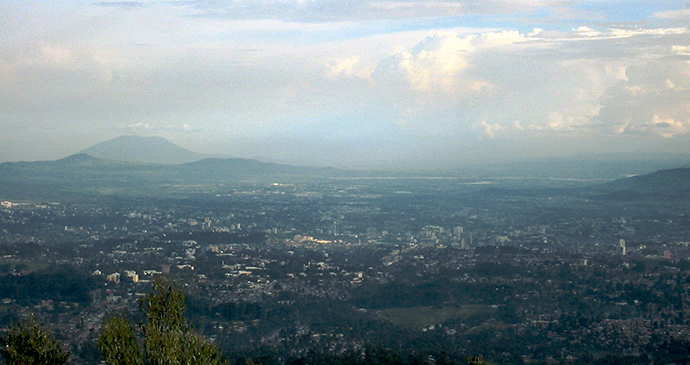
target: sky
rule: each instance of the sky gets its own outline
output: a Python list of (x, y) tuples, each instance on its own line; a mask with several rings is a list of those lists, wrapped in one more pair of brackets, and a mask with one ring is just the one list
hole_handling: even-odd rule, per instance
[(553, 158), (585, 154), (642, 152), (690, 153), (690, 1), (545, 0), (316, 0), (18, 1), (0, 0), (0, 147), (0, 162), (61, 159), (100, 142), (123, 135), (160, 136), (196, 152), (302, 165), (349, 167), (441, 168), (477, 164)]

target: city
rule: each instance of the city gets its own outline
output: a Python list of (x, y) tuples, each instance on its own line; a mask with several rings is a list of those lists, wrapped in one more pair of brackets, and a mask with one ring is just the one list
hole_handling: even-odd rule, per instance
[(188, 296), (187, 310), (196, 331), (213, 341), (230, 360), (251, 358), (263, 364), (285, 363), (317, 351), (335, 355), (373, 345), (427, 355), (432, 363), (441, 355), (461, 361), (468, 356), (481, 356), (492, 363), (591, 362), (613, 357), (644, 362), (679, 355), (668, 348), (690, 343), (688, 324), (690, 273), (689, 211), (685, 202), (661, 199), (634, 202), (571, 191), (495, 189), (484, 185), (465, 185), (452, 178), (423, 183), (415, 179), (340, 179), (329, 181), (236, 184), (174, 199), (140, 198), (103, 198), (101, 202), (3, 201), (0, 213), (0, 276), (0, 319), (3, 327), (33, 312), (73, 351), (72, 363), (93, 363), (100, 360), (94, 344), (104, 318), (123, 309), (136, 314), (139, 301), (157, 275), (169, 275), (181, 284)]

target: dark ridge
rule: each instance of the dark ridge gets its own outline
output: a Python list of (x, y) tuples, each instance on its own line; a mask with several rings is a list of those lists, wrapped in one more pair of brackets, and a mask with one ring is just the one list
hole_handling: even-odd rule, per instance
[(685, 200), (690, 199), (690, 168), (678, 168), (674, 169), (662, 170), (652, 173), (614, 181), (587, 189), (589, 193), (593, 193), (593, 198), (600, 200), (615, 200), (632, 201), (655, 200)]

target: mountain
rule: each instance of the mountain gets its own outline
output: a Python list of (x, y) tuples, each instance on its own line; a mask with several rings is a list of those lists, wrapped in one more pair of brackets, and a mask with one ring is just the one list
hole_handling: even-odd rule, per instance
[(662, 170), (648, 174), (635, 176), (611, 182), (593, 187), (590, 191), (597, 193), (599, 198), (617, 200), (685, 200), (690, 199), (690, 168), (677, 168), (673, 169)]
[(604, 184), (603, 187), (607, 189), (655, 193), (675, 194), (683, 192), (684, 193), (690, 192), (690, 168), (678, 168), (658, 171), (650, 174), (636, 176)]
[(70, 197), (82, 197), (115, 196), (119, 195), (155, 197), (186, 194), (189, 190), (198, 191), (200, 186), (207, 190), (238, 183), (257, 183), (292, 182), (318, 179), (338, 175), (340, 170), (329, 168), (300, 167), (260, 162), (255, 160), (234, 158), (230, 159), (210, 158), (188, 163), (178, 164), (145, 163), (96, 158), (86, 154), (77, 154), (63, 159), (51, 161), (17, 162), (0, 163), (0, 199), (27, 199), (32, 198), (55, 199)]
[[(262, 162), (256, 160), (235, 158), (210, 158), (184, 149), (162, 138), (125, 136), (98, 144), (78, 154), (54, 161), (14, 162), (0, 163), (0, 199), (16, 199), (37, 198), (56, 199), (68, 196), (79, 197), (88, 196), (97, 197), (126, 195), (144, 197), (180, 196), (193, 192), (209, 192), (226, 193), (231, 185), (265, 183), (332, 182), (336, 179), (357, 179), (359, 184), (376, 184), (385, 180), (389, 186), (399, 186), (402, 192), (414, 187), (425, 190), (433, 186), (451, 191), (467, 188), (468, 184), (481, 184), (488, 181), (494, 189), (483, 193), (488, 194), (516, 194), (516, 188), (525, 196), (568, 195), (578, 198), (618, 201), (690, 201), (690, 168), (670, 169), (647, 174), (650, 163), (640, 165), (608, 162), (600, 164), (583, 160), (581, 165), (590, 175), (570, 175), (562, 172), (569, 168), (573, 172), (573, 163), (555, 167), (553, 163), (499, 167), (450, 171), (387, 171), (345, 170), (330, 168), (304, 167)], [(614, 176), (620, 177), (623, 171), (645, 174), (613, 181)], [(687, 166), (687, 159), (680, 155), (677, 166)], [(608, 182), (594, 185), (597, 181)]]
[(86, 154), (93, 157), (104, 159), (133, 162), (148, 163), (171, 164), (180, 164), (198, 161), (212, 156), (196, 153), (183, 148), (163, 138), (159, 137), (121, 136), (114, 139), (102, 142), (81, 151), (77, 154)]

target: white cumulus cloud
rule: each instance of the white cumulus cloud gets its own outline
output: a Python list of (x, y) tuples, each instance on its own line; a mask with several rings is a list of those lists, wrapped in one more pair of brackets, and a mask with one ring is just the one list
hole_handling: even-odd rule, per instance
[(360, 56), (355, 55), (355, 56), (333, 60), (329, 62), (325, 65), (327, 75), (332, 78), (339, 77), (349, 77), (354, 75), (361, 76), (357, 74), (357, 66), (361, 59)]
[(690, 132), (690, 62), (668, 59), (629, 67), (626, 71), (627, 80), (623, 80), (608, 89), (600, 101), (601, 108), (598, 114), (592, 119), (592, 123), (589, 127), (601, 130), (607, 133), (646, 135), (668, 138), (684, 134)]
[(476, 93), (491, 87), (490, 83), (471, 76), (463, 72), (472, 67), (471, 62), (473, 55), (482, 51), (506, 46), (527, 40), (525, 36), (516, 31), (504, 31), (468, 35), (464, 37), (452, 32), (440, 32), (421, 41), (411, 49), (396, 53), (382, 60), (374, 71), (373, 78), (378, 81), (388, 82), (395, 81), (407, 82), (413, 90), (431, 92), (438, 91), (450, 93), (457, 92)]
[(395, 54), (381, 61), (374, 72), (374, 79), (381, 81), (406, 81), (412, 89), (420, 91), (433, 91), (437, 90), (448, 91), (455, 91), (459, 83), (458, 77), (461, 71), (468, 67), (467, 53), (475, 49), (471, 41), (472, 35), (461, 39), (457, 34), (450, 32), (443, 32), (427, 38), (416, 45), (413, 49)]

